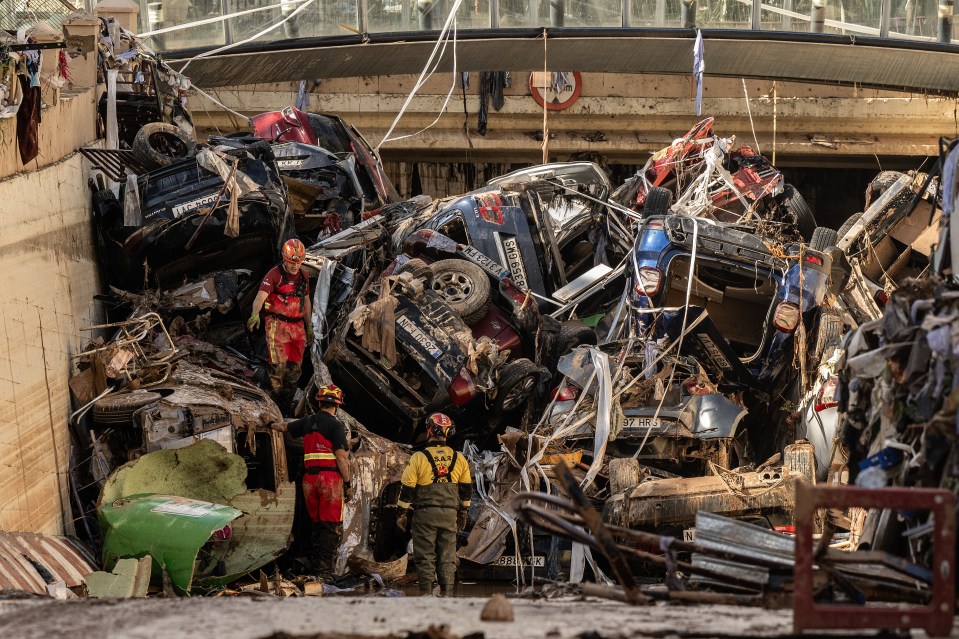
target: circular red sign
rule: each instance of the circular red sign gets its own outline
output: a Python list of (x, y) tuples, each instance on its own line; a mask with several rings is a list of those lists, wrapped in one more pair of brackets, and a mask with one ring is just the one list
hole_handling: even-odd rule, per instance
[[(562, 91), (556, 92), (553, 87), (541, 88), (546, 83), (542, 81), (544, 72), (532, 72), (529, 81), (530, 92), (535, 102), (541, 107), (545, 104), (546, 109), (553, 111), (563, 110), (574, 104), (580, 96), (582, 91), (582, 75), (578, 72), (563, 72), (566, 78), (566, 84)], [(549, 76), (555, 76), (555, 73), (550, 73)], [(551, 78), (550, 84), (555, 85)]]

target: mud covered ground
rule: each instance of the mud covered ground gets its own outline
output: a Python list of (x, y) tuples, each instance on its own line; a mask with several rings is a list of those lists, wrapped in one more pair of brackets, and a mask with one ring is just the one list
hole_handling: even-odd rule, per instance
[[(511, 600), (516, 620), (512, 622), (480, 622), (480, 614), (486, 598), (338, 597), (282, 599), (270, 597), (250, 598), (218, 598), (60, 601), (40, 600), (0, 601), (0, 636), (33, 639), (54, 637), (117, 638), (216, 637), (220, 639), (288, 639), (303, 637), (331, 639), (357, 639), (369, 637), (393, 637), (425, 639), (505, 639), (546, 638), (607, 639), (631, 637), (683, 638), (781, 637), (792, 633), (792, 611), (722, 606), (657, 605), (645, 607), (633, 607), (609, 601), (575, 599), (547, 601)], [(925, 637), (924, 633), (915, 630), (913, 637)], [(435, 628), (446, 623), (446, 632)], [(958, 623), (952, 636), (959, 636)]]

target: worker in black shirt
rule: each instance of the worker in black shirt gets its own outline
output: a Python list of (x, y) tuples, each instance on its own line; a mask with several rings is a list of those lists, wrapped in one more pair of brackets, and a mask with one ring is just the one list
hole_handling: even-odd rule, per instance
[(310, 548), (310, 561), (318, 577), (332, 579), (336, 552), (341, 539), (344, 500), (352, 500), (351, 474), (347, 456), (347, 433), (345, 425), (335, 417), (337, 408), (343, 404), (343, 393), (337, 386), (330, 384), (319, 388), (316, 398), (320, 405), (320, 413), (287, 423), (277, 421), (271, 425), (273, 429), (303, 438), (304, 462), (303, 492), (309, 517), (313, 523)]

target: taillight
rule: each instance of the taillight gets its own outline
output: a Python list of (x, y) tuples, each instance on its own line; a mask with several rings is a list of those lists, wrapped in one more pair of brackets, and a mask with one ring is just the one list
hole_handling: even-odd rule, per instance
[(232, 529), (228, 524), (221, 529), (214, 532), (210, 540), (217, 541), (224, 541), (230, 539), (232, 536)]
[(874, 295), (874, 299), (877, 304), (881, 307), (885, 307), (889, 300), (889, 296), (884, 290), (880, 290)]
[(456, 378), (454, 378), (448, 389), (448, 393), (453, 404), (457, 406), (462, 406), (469, 402), (477, 393), (477, 388), (470, 374), (464, 366), (460, 371)]
[(799, 308), (796, 304), (788, 302), (781, 302), (776, 309), (773, 318), (773, 323), (776, 328), (782, 332), (791, 333), (795, 331), (798, 325), (800, 319), (801, 313)]
[(645, 222), (644, 228), (651, 229), (661, 229), (665, 227), (663, 220), (659, 219), (652, 219)]
[(553, 389), (551, 393), (551, 399), (558, 402), (575, 400), (579, 396), (580, 390), (577, 386), (566, 384)]
[(651, 267), (640, 267), (636, 274), (636, 281), (634, 287), (636, 295), (651, 297), (659, 292), (662, 279), (662, 273), (659, 268)]
[(838, 406), (839, 402), (835, 400), (837, 381), (837, 377), (831, 377), (822, 386), (818, 394), (816, 403), (814, 407), (815, 412), (820, 412), (824, 410)]
[(813, 264), (821, 266), (823, 265), (823, 260), (819, 257), (815, 255), (807, 255), (805, 258), (805, 262), (809, 264)]

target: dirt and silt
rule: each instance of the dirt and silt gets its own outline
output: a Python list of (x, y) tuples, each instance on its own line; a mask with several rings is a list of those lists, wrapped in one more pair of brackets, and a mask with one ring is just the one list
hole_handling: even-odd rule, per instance
[(572, 598), (547, 601), (510, 599), (514, 614), (513, 622), (484, 622), (479, 619), (487, 597), (426, 598), (422, 597), (325, 597), (279, 598), (263, 596), (255, 597), (59, 601), (41, 600), (0, 601), (0, 636), (33, 639), (61, 637), (152, 639), (160, 637), (214, 637), (234, 639), (257, 639), (269, 637), (319, 637), (334, 639), (369, 637), (420, 637), (433, 639), (560, 638), (602, 639), (620, 637), (779, 637), (792, 633), (792, 617), (789, 611), (729, 606), (687, 606), (667, 605), (635, 606), (595, 599)]

